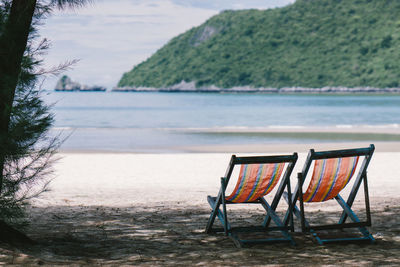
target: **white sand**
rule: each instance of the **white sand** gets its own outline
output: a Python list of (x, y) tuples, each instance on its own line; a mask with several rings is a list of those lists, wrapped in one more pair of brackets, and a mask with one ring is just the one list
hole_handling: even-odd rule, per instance
[[(297, 265), (301, 266), (316, 265), (339, 265), (362, 266), (399, 265), (400, 237), (399, 207), (400, 173), (400, 152), (380, 152), (378, 148), (369, 167), (369, 185), (373, 226), (368, 228), (377, 240), (377, 245), (362, 244), (316, 245), (311, 236), (297, 232), (293, 235), (298, 246), (292, 247), (287, 244), (259, 245), (244, 249), (237, 249), (231, 240), (223, 235), (208, 235), (203, 232), (210, 212), (206, 198), (208, 194), (215, 195), (219, 189), (220, 177), (224, 175), (231, 154), (212, 153), (202, 154), (135, 154), (113, 153), (61, 153), (62, 158), (55, 166), (57, 176), (51, 184), (52, 190), (41, 197), (29, 211), (31, 223), (24, 232), (38, 243), (33, 246), (11, 247), (0, 243), (0, 265), (41, 265), (50, 266), (59, 265), (152, 266), (226, 266)], [(229, 213), (231, 223), (245, 222), (247, 226), (260, 224), (266, 213), (261, 209), (257, 210), (239, 206), (239, 210)], [(324, 223), (331, 210), (324, 207), (320, 212), (317, 206), (308, 218), (315, 222)], [(295, 183), (295, 173), (302, 168), (307, 153), (300, 153), (300, 157), (291, 181)], [(361, 202), (354, 204), (359, 211)]]
[[(224, 175), (231, 154), (134, 154), (115, 154), (109, 153), (105, 154), (89, 153), (69, 153), (61, 155), (62, 159), (55, 165), (56, 177), (51, 184), (51, 191), (43, 195), (40, 199), (35, 201), (35, 205), (41, 206), (68, 205), (74, 206), (81, 205), (126, 206), (164, 202), (177, 202), (208, 205), (206, 199), (207, 194), (215, 195), (219, 189), (220, 177)], [(370, 197), (398, 197), (400, 190), (400, 152), (376, 152), (373, 157), (368, 170)], [(305, 161), (306, 153), (300, 153), (296, 168), (292, 176), (292, 184), (296, 182), (296, 172), (300, 171)]]

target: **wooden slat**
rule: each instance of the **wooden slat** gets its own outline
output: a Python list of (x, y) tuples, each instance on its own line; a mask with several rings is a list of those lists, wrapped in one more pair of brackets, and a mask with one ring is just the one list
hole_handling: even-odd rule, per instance
[(233, 164), (250, 164), (277, 163), (288, 162), (292, 162), (298, 158), (297, 153), (295, 153), (292, 155), (270, 156), (260, 156), (240, 157), (235, 157), (233, 162), (235, 163)]
[(338, 229), (353, 228), (357, 227), (361, 227), (370, 226), (366, 223), (368, 222), (360, 222), (356, 223), (352, 223), (338, 224), (333, 224), (309, 226), (305, 226), (305, 231), (316, 230), (314, 231), (321, 230)]
[(362, 156), (366, 156), (370, 154), (375, 148), (373, 144), (372, 143), (369, 147), (365, 148), (348, 149), (342, 150), (334, 150), (330, 151), (316, 152), (314, 151), (312, 154), (312, 159), (318, 159), (339, 158), (345, 157)]

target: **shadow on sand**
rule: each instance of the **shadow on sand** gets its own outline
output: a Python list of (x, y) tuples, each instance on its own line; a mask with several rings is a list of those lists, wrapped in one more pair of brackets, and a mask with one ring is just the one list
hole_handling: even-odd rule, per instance
[[(31, 207), (31, 224), (25, 231), (38, 245), (13, 248), (0, 243), (0, 264), (42, 264), (46, 265), (63, 264), (80, 264), (179, 265), (230, 265), (234, 266), (279, 264), (314, 265), (328, 264), (337, 265), (354, 265), (371, 264), (376, 265), (391, 264), (395, 265), (400, 264), (399, 252), (400, 248), (400, 206), (392, 207), (388, 206), (373, 210), (373, 226), (369, 229), (377, 240), (376, 244), (333, 244), (322, 246), (317, 245), (309, 235), (293, 234), (298, 245), (293, 247), (288, 244), (257, 245), (241, 249), (236, 248), (231, 240), (221, 234), (207, 235), (204, 231), (210, 209), (195, 207), (186, 207), (176, 205), (154, 205), (150, 207), (133, 207), (119, 208), (90, 206), (86, 207), (76, 207), (62, 206), (43, 208)], [(257, 222), (261, 214), (251, 215), (247, 210), (242, 210), (231, 218), (253, 223)], [(310, 216), (318, 219), (317, 213)]]

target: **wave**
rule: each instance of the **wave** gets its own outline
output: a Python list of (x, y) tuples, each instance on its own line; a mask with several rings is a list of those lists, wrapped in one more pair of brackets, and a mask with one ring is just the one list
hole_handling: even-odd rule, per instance
[(379, 124), (375, 125), (363, 124), (358, 125), (340, 124), (338, 125), (305, 126), (303, 125), (272, 125), (263, 127), (239, 126), (223, 126), (201, 127), (121, 127), (87, 127), (57, 126), (50, 129), (53, 131), (67, 131), (65, 132), (74, 131), (124, 131), (141, 132), (150, 131), (184, 133), (268, 133), (291, 132), (327, 132), (338, 133), (342, 132), (347, 133), (385, 133), (400, 134), (400, 124)]

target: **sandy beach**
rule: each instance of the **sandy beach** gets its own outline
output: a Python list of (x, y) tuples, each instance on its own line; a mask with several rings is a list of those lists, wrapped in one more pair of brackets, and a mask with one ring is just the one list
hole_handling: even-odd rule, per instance
[(102, 0), (0, 0), (0, 266), (354, 266), (400, 266), (400, 55), (396, 53), (400, 48), (400, 1), (358, 0), (348, 1), (274, 0)]
[[(219, 177), (224, 175), (232, 150), (239, 155), (251, 155), (241, 151), (261, 153), (261, 148), (236, 146), (222, 153), (224, 147), (214, 147), (213, 153), (139, 154), (131, 153), (88, 153), (76, 152), (60, 153), (61, 158), (55, 165), (56, 176), (51, 185), (51, 191), (45, 193), (29, 207), (30, 223), (23, 231), (37, 243), (32, 246), (19, 246), (15, 248), (4, 244), (0, 245), (0, 263), (7, 265), (131, 265), (152, 266), (156, 265), (213, 266), (295, 265), (399, 265), (400, 237), (400, 195), (399, 165), (400, 151), (398, 143), (384, 143), (384, 145), (376, 144), (377, 149), (369, 168), (368, 174), (372, 214), (372, 225), (369, 229), (376, 239), (376, 244), (335, 244), (318, 246), (309, 235), (294, 233), (297, 246), (287, 244), (259, 245), (240, 249), (236, 248), (231, 240), (221, 234), (207, 235), (204, 231), (210, 211), (206, 195), (215, 195), (219, 188)], [(231, 220), (247, 224), (257, 224), (262, 221), (264, 212), (260, 207), (248, 208), (242, 205), (229, 211)], [(264, 154), (271, 155), (297, 151), (299, 158), (294, 174), (302, 168), (309, 146), (288, 144), (279, 149), (275, 147), (264, 150)], [(324, 211), (319, 206), (307, 207), (310, 212), (310, 218), (317, 222), (322, 220), (321, 213), (331, 218), (338, 209), (332, 201)], [(358, 146), (368, 146), (367, 142), (352, 144), (316, 144), (315, 149), (335, 149)], [(356, 201), (354, 210), (362, 210), (362, 202)], [(285, 208), (283, 204), (278, 210), (282, 212)], [(295, 229), (300, 230), (298, 221)], [(291, 182), (295, 184), (295, 174)]]

